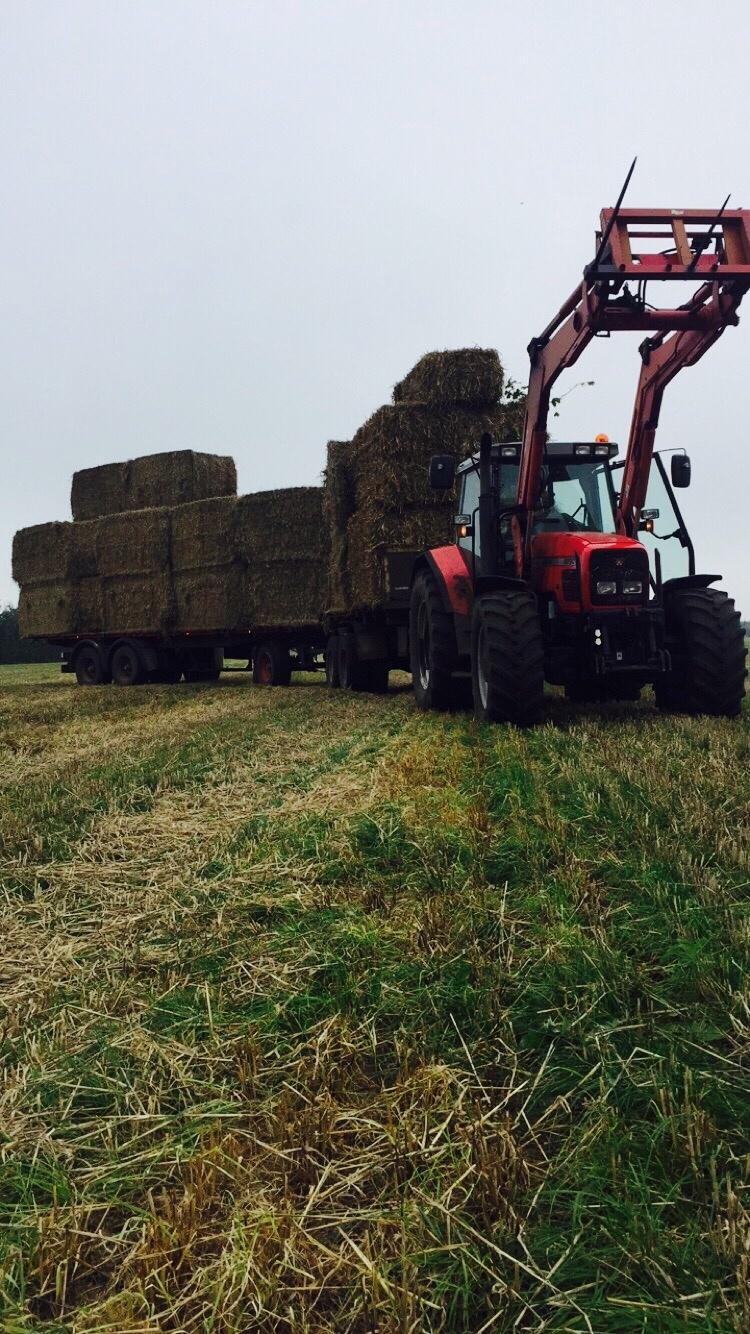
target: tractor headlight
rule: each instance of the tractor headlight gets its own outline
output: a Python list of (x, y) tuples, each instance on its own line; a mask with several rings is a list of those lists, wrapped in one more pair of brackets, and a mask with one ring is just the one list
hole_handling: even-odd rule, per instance
[(623, 582), (622, 590), (624, 595), (641, 595), (643, 591), (643, 584), (641, 580), (625, 579)]
[(596, 590), (598, 596), (606, 596), (615, 595), (617, 592), (617, 584), (616, 580), (605, 580), (607, 579), (597, 581)]

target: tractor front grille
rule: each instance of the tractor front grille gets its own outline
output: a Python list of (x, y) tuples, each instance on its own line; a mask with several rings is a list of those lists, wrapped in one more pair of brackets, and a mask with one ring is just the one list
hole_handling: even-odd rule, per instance
[[(613, 550), (592, 553), (589, 564), (589, 585), (592, 605), (604, 606), (610, 605), (641, 606), (649, 601), (649, 577), (648, 558), (644, 550), (626, 549), (621, 551)], [(598, 586), (609, 583), (612, 587), (602, 592), (598, 592)], [(640, 589), (634, 592), (627, 586), (640, 583)]]

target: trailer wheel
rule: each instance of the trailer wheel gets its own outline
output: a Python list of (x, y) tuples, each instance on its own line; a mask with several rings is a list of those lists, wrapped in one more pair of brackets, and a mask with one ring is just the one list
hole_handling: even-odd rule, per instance
[(75, 672), (77, 683), (83, 686), (99, 685), (105, 683), (105, 670), (102, 656), (98, 648), (93, 644), (84, 646), (75, 654)]
[(734, 601), (720, 590), (712, 588), (689, 588), (674, 592), (668, 600), (666, 609), (667, 631), (672, 651), (672, 671), (654, 684), (657, 706), (665, 711), (733, 717), (739, 713), (745, 693), (746, 655), (744, 635)]
[(507, 722), (522, 726), (530, 725), (539, 719), (543, 705), (544, 665), (542, 632), (535, 597), (524, 591), (502, 591), (483, 596), (475, 606), (472, 628), (472, 676), (475, 714), (483, 722)]
[(145, 675), (142, 660), (133, 644), (119, 644), (113, 652), (111, 660), (111, 673), (114, 684), (121, 686), (130, 686), (140, 684), (144, 679)]
[(291, 678), (291, 659), (288, 649), (276, 641), (271, 640), (261, 644), (256, 651), (253, 662), (253, 680), (255, 684), (270, 686), (289, 686)]
[(338, 688), (340, 684), (338, 656), (339, 650), (339, 643), (337, 635), (330, 635), (327, 641), (325, 651), (325, 671), (326, 685), (330, 688)]
[(410, 668), (412, 673), (414, 694), (419, 707), (423, 709), (447, 709), (451, 704), (453, 692), (452, 674), (455, 669), (457, 657), (455, 632), (452, 615), (445, 611), (436, 580), (428, 570), (423, 570), (416, 576), (411, 595), (409, 617)]
[(337, 657), (339, 684), (342, 689), (356, 691), (367, 691), (371, 688), (369, 684), (369, 662), (364, 662), (358, 659), (355, 638), (352, 633), (342, 632), (338, 637), (338, 653)]

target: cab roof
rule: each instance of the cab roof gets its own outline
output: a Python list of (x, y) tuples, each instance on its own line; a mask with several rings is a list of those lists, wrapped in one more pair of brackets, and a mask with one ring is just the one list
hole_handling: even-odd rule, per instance
[[(583, 462), (587, 459), (611, 459), (619, 453), (619, 446), (616, 442), (592, 441), (556, 442), (546, 443), (544, 457), (545, 461)], [(520, 457), (521, 441), (492, 444), (491, 454), (493, 461), (519, 462)], [(465, 472), (477, 466), (480, 454), (476, 453), (463, 460), (458, 466), (457, 473)]]

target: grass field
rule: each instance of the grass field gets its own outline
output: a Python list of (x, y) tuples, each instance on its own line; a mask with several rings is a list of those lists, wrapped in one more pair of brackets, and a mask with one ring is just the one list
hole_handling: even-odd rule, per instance
[(422, 1330), (739, 1331), (750, 1329), (750, 1009), (748, 1002), (750, 839), (750, 711), (738, 722), (660, 717), (649, 703), (585, 710), (551, 698), (547, 725), (526, 733), (478, 727), (467, 714), (421, 716), (403, 687), (385, 699), (331, 692), (305, 677), (285, 691), (255, 690), (241, 674), (207, 687), (78, 690), (52, 666), (1, 670), (2, 805), (0, 1179), (0, 1327), (5, 1331), (418, 1331)]

